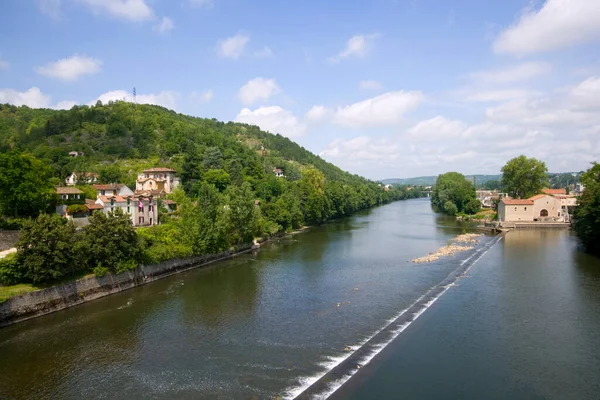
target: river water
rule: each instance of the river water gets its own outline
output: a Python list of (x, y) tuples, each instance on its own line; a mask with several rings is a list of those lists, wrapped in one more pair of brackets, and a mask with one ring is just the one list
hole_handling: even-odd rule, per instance
[(511, 232), (505, 236), (482, 236), (474, 249), (428, 264), (413, 264), (409, 260), (429, 254), (471, 228), (433, 213), (426, 198), (393, 203), (271, 243), (253, 254), (245, 254), (210, 268), (191, 271), (63, 311), (0, 329), (0, 398), (33, 399), (127, 398), (162, 399), (240, 399), (301, 398), (366, 399), (379, 398), (436, 399), (441, 398), (598, 399), (600, 391), (600, 260), (581, 253), (569, 231), (532, 230)]

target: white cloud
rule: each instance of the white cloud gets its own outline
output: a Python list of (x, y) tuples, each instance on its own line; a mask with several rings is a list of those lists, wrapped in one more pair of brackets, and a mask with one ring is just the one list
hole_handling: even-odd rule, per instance
[(424, 95), (419, 91), (397, 91), (393, 92), (388, 92), (378, 96), (343, 107), (338, 107), (334, 116), (334, 122), (341, 125), (353, 127), (367, 126), (386, 125), (394, 124), (402, 120), (403, 115), (417, 107), (424, 99)]
[(167, 17), (163, 17), (161, 21), (157, 24), (153, 26), (153, 30), (158, 32), (160, 33), (164, 33), (170, 31), (175, 27), (173, 22), (172, 19), (171, 19)]
[(527, 62), (500, 69), (476, 72), (471, 74), (471, 78), (481, 83), (488, 84), (502, 84), (511, 83), (529, 80), (550, 73), (551, 67), (549, 64), (541, 62)]
[(52, 107), (55, 109), (62, 110), (68, 110), (72, 108), (73, 106), (77, 105), (77, 102), (73, 101), (61, 101)]
[(360, 88), (366, 90), (378, 90), (382, 88), (382, 84), (377, 81), (373, 80), (365, 80), (360, 82)]
[(587, 79), (580, 83), (571, 90), (569, 94), (573, 108), (580, 110), (600, 110), (600, 77), (595, 77), (595, 76)]
[(324, 106), (320, 105), (315, 105), (305, 114), (305, 118), (310, 121), (315, 122), (323, 120), (326, 117), (332, 112)]
[(248, 42), (249, 42), (250, 38), (249, 36), (241, 33), (239, 33), (234, 36), (219, 41), (217, 47), (217, 52), (219, 56), (225, 58), (238, 59), (243, 53)]
[(212, 99), (214, 95), (213, 90), (209, 89), (201, 93), (194, 91), (191, 94), (192, 99), (199, 100), (203, 102), (208, 102)]
[[(177, 108), (177, 101), (179, 97), (179, 93), (172, 91), (162, 91), (156, 94), (137, 94), (136, 98), (136, 102), (142, 104), (150, 104), (162, 106), (166, 108), (176, 110)], [(107, 103), (110, 101), (120, 101), (133, 102), (133, 98), (132, 94), (124, 90), (114, 90), (102, 94), (96, 99), (87, 104), (94, 105), (99, 99), (103, 103)]]
[(269, 58), (273, 57), (273, 53), (271, 49), (267, 46), (264, 47), (264, 48), (258, 51), (254, 52), (253, 56), (256, 58)]
[(145, 0), (78, 0), (89, 7), (90, 7), (93, 12), (99, 14), (107, 14), (114, 17), (136, 22), (154, 19), (154, 12), (148, 5)]
[(439, 115), (433, 118), (419, 122), (415, 126), (408, 130), (408, 134), (414, 139), (425, 140), (455, 138), (461, 135), (461, 133), (465, 130), (466, 126), (463, 122), (456, 120), (451, 120)]
[(550, 51), (596, 40), (600, 38), (600, 2), (596, 0), (547, 0), (540, 10), (525, 10), (517, 22), (500, 34), (493, 46), (495, 53), (510, 53), (520, 55)]
[(42, 75), (66, 81), (74, 81), (83, 75), (89, 75), (97, 73), (101, 71), (102, 62), (97, 59), (85, 56), (73, 55), (72, 57), (59, 60), (42, 67), (35, 67), (36, 72)]
[(286, 110), (279, 106), (269, 106), (267, 107), (260, 107), (253, 111), (247, 108), (242, 109), (235, 119), (236, 122), (240, 122), (258, 126), (262, 129), (275, 134), (277, 133), (292, 138), (302, 136), (305, 132), (306, 128), (290, 111)]
[(517, 99), (528, 98), (540, 93), (532, 91), (520, 89), (497, 89), (495, 90), (485, 90), (475, 91), (469, 92), (466, 96), (466, 101), (477, 102), (492, 102), (512, 100)]
[(40, 89), (36, 87), (33, 87), (25, 92), (19, 92), (12, 89), (4, 89), (0, 90), (0, 104), (7, 103), (18, 106), (25, 105), (32, 108), (45, 108), (49, 107), (50, 101), (50, 96), (43, 94)]
[(364, 35), (360, 34), (351, 37), (347, 42), (345, 48), (336, 55), (329, 58), (329, 62), (338, 62), (343, 59), (350, 57), (365, 58), (368, 54), (372, 47), (372, 42), (380, 35), (376, 34), (368, 35)]
[(47, 15), (51, 18), (55, 20), (60, 20), (62, 17), (61, 0), (39, 0), (37, 2), (39, 8), (42, 13)]
[(280, 92), (281, 91), (274, 79), (267, 79), (259, 77), (251, 80), (241, 87), (238, 94), (239, 98), (244, 105), (250, 105), (255, 103), (258, 101), (267, 101), (272, 96)]

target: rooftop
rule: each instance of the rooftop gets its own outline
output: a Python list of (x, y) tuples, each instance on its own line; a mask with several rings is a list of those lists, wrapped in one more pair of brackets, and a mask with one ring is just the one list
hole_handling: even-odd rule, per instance
[(549, 195), (547, 194), (540, 194), (533, 196), (528, 199), (534, 201), (545, 197)]
[(144, 173), (161, 172), (176, 172), (176, 170), (170, 168), (154, 167), (156, 168), (147, 169), (143, 171)]
[(544, 188), (546, 189), (542, 189), (542, 192), (549, 195), (565, 195), (566, 193), (566, 189), (562, 188), (563, 189), (554, 189)]
[(504, 198), (500, 201), (507, 205), (533, 205), (534, 201), (530, 199), (510, 199)]
[(80, 190), (74, 187), (57, 187), (56, 189), (56, 193), (59, 194), (83, 194), (83, 191)]
[(118, 190), (125, 186), (124, 184), (95, 184), (91, 186), (96, 190)]

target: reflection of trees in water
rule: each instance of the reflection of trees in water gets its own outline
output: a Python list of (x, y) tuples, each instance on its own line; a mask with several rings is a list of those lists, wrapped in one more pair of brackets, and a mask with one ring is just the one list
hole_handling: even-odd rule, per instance
[[(134, 361), (139, 351), (139, 327), (164, 303), (164, 296), (144, 296), (144, 301), (139, 301), (141, 296), (132, 296), (132, 291), (124, 293), (46, 316), (5, 329), (0, 335), (0, 395), (9, 398), (60, 398), (59, 391), (69, 379), (82, 370), (105, 370), (113, 364), (128, 364)], [(69, 387), (73, 393), (81, 393), (85, 391), (87, 382), (77, 382), (77, 388)]]
[(189, 278), (178, 293), (178, 299), (182, 301), (183, 307), (182, 316), (185, 323), (205, 325), (209, 328), (219, 327), (225, 321), (229, 322), (233, 319), (240, 319), (250, 316), (254, 313), (255, 304), (259, 289), (259, 279), (256, 269), (251, 266), (251, 262), (236, 263), (234, 259), (226, 262), (238, 265), (231, 265), (219, 266)]

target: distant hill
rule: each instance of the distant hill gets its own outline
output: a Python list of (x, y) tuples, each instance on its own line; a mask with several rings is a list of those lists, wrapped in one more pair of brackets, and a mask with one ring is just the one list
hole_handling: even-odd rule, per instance
[[(415, 185), (431, 186), (435, 184), (437, 176), (420, 176), (422, 177), (404, 178), (395, 178), (385, 179), (380, 182), (388, 184)], [(497, 175), (466, 175), (467, 179), (473, 182), (476, 182), (478, 186), (488, 181), (495, 180), (499, 181), (503, 176), (499, 174)]]
[[(565, 173), (548, 173), (547, 176), (551, 187), (556, 188), (562, 188), (579, 182), (579, 179), (581, 172), (567, 172)], [(431, 186), (435, 184), (437, 176), (420, 176), (422, 177), (404, 178), (395, 178), (385, 179), (380, 182), (387, 184), (414, 185), (418, 185)], [(476, 183), (476, 187), (480, 187), (489, 181), (501, 181), (502, 177), (502, 174), (490, 175), (476, 174), (478, 175), (466, 175), (466, 178), (472, 182)]]

